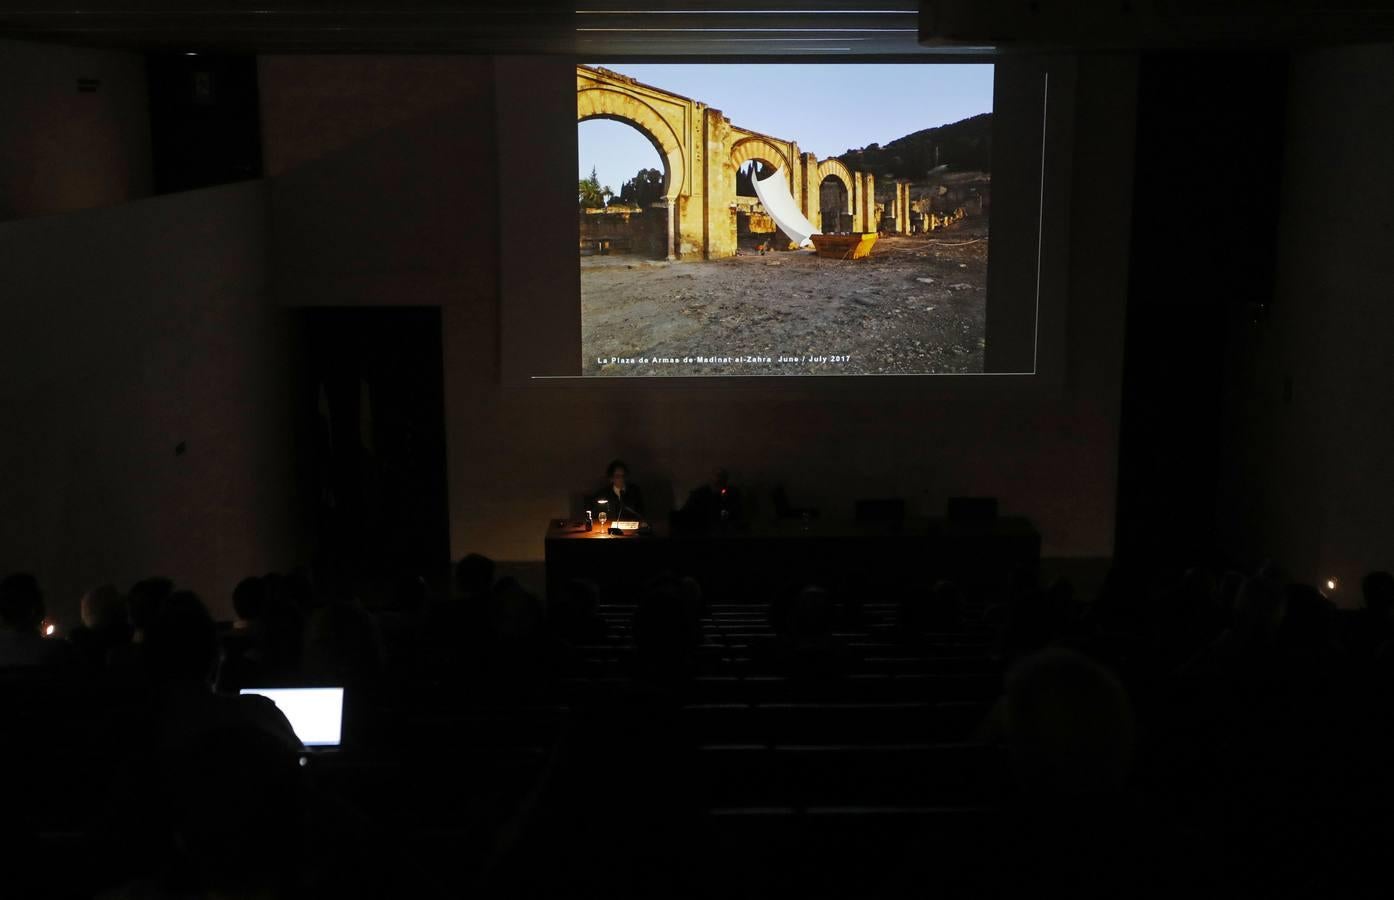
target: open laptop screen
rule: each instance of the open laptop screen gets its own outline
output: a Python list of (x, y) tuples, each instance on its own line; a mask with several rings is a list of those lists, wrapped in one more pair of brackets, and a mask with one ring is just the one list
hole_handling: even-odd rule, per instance
[(306, 747), (338, 747), (341, 741), (342, 715), (344, 691), (343, 687), (317, 687), (313, 688), (245, 688), (240, 691), (241, 695), (256, 694), (272, 700), (288, 720), (296, 735)]

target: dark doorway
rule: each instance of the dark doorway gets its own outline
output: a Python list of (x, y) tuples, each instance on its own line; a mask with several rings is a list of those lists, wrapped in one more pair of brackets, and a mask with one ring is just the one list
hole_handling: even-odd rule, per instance
[(297, 403), (301, 484), (305, 486), (316, 557), (363, 579), (407, 573), (432, 573), (449, 564), (441, 315), (436, 307), (306, 309), (298, 312), (302, 348)]
[(849, 206), (848, 189), (840, 177), (829, 175), (820, 183), (819, 196), (819, 207), (821, 215), (821, 230), (827, 233), (848, 232), (852, 230), (851, 225), (852, 216), (848, 211)]
[(196, 189), (262, 177), (260, 114), (256, 55), (247, 54), (215, 54), (184, 52), (155, 52), (147, 55), (146, 67), (148, 87), (154, 191), (159, 194)]

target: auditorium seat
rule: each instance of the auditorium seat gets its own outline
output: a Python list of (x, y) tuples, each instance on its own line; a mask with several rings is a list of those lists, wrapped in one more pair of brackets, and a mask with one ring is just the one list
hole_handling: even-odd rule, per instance
[(850, 744), (915, 743), (969, 739), (986, 715), (986, 705), (978, 703), (873, 702), (857, 703), (695, 704), (684, 707), (684, 725), (695, 740), (704, 743), (736, 743), (772, 745), (782, 743), (846, 743)]
[(995, 750), (976, 744), (954, 743), (927, 743), (874, 746), (846, 745), (808, 745), (714, 744), (701, 747), (696, 759), (705, 796), (712, 805), (809, 807), (816, 806), (974, 806), (991, 804), (997, 797), (1004, 764)]
[(474, 748), (518, 748), (549, 747), (558, 739), (567, 710), (565, 706), (543, 706), (473, 710), (415, 716), (407, 720), (406, 733), (420, 739), (428, 736), (430, 746), (437, 750), (450, 750)]

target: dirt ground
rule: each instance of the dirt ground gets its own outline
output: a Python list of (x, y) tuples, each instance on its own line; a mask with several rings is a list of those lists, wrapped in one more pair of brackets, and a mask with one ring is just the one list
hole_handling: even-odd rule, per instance
[(737, 256), (719, 261), (663, 262), (614, 255), (581, 258), (583, 375), (695, 375), (894, 374), (979, 372), (983, 371), (988, 245), (986, 220), (970, 218), (927, 235), (881, 237), (867, 259), (852, 261), (818, 259), (810, 250), (758, 254), (744, 250)]

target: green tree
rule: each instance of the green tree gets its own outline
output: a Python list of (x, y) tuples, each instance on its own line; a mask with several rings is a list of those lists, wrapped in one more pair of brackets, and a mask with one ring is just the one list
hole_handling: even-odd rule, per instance
[(594, 166), (588, 178), (580, 179), (578, 183), (578, 195), (579, 205), (583, 208), (597, 208), (605, 206), (607, 188), (602, 188), (598, 180), (597, 171)]
[(642, 208), (647, 207), (661, 199), (664, 192), (664, 175), (660, 169), (646, 168), (638, 171), (634, 177), (623, 184), (619, 196), (620, 202)]

